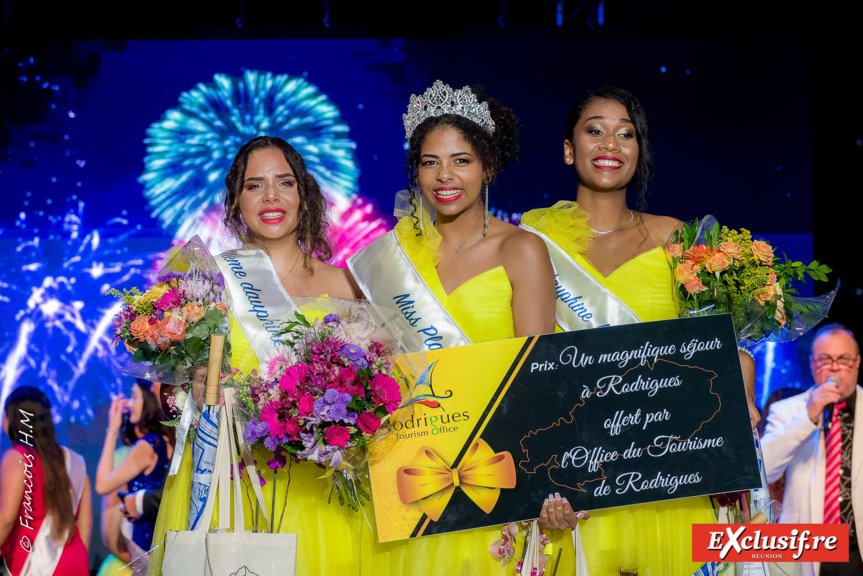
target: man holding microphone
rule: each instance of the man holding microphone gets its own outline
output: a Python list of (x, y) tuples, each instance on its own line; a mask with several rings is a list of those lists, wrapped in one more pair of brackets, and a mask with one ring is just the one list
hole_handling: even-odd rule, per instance
[[(810, 358), (810, 367), (816, 385), (804, 393), (773, 404), (770, 409), (762, 445), (768, 483), (773, 482), (786, 473), (786, 480), (781, 523), (826, 523), (849, 524), (849, 561), (840, 563), (805, 563), (802, 574), (810, 576), (862, 575), (863, 567), (860, 551), (863, 546), (863, 532), (857, 530), (856, 519), (863, 517), (863, 389), (857, 384), (860, 361), (859, 347), (853, 333), (842, 325), (832, 324), (819, 329), (814, 338)], [(855, 447), (854, 434), (856, 428), (859, 438)]]

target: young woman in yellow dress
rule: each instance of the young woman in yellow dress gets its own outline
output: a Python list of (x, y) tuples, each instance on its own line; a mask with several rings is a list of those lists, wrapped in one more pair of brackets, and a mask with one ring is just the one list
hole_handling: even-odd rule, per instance
[[(643, 212), (653, 169), (646, 114), (637, 99), (627, 91), (607, 86), (593, 92), (573, 109), (568, 119), (564, 144), (564, 162), (576, 169), (578, 180), (576, 202), (561, 201), (551, 208), (533, 210), (523, 215), (522, 222), (549, 237), (569, 255), (572, 260), (624, 303), (643, 321), (678, 318), (675, 278), (664, 249), (682, 224), (678, 219)], [(629, 573), (641, 576), (689, 576), (701, 567), (691, 559), (691, 526), (695, 523), (714, 523), (716, 519), (708, 496), (594, 511), (582, 529), (583, 544), (591, 576), (616, 576)], [(639, 210), (632, 210), (627, 203), (627, 189), (631, 187), (637, 188)], [(745, 375), (749, 373), (754, 384), (754, 366), (749, 356), (741, 355)]]
[[(351, 299), (358, 296), (348, 270), (324, 263), (333, 254), (326, 237), (326, 202), (315, 179), (307, 171), (302, 157), (286, 142), (280, 138), (261, 136), (246, 143), (237, 154), (226, 178), (225, 225), (247, 248), (259, 248), (266, 254), (266, 276), (281, 286), (268, 286), (285, 297), (322, 296)], [(279, 471), (275, 491), (275, 526), (282, 532), (298, 533), (297, 575), (337, 574), (346, 576), (357, 573), (363, 518), (346, 507), (327, 503), (327, 483), (319, 479), (322, 470), (313, 463), (304, 462)], [(191, 450), (188, 444), (179, 472), (166, 483), (153, 544), (162, 543), (167, 530), (187, 530), (190, 495)], [(244, 373), (258, 368), (261, 361), (237, 318), (231, 314), (231, 366)], [(273, 453), (263, 449), (255, 452), (258, 472), (266, 483), (263, 487), (264, 500), (270, 505), (273, 497), (273, 472), (267, 464)], [(150, 574), (160, 574), (162, 555), (158, 548), (151, 557)], [(245, 515), (248, 531), (256, 519), (248, 502)], [(261, 513), (258, 520), (261, 531), (267, 528)]]
[[(494, 100), (478, 97), (467, 87), (456, 91), (438, 81), (422, 97), (413, 97), (404, 119), (409, 145), (407, 171), (411, 198), (411, 214), (400, 219), (394, 232), (400, 245), (418, 275), (416, 290), (426, 291), (434, 306), (441, 309), (440, 319), (458, 326), (465, 337), (459, 343), (475, 343), (552, 332), (554, 328), (554, 297), (553, 274), (546, 247), (539, 238), (488, 214), (488, 186), (518, 153), (517, 124), (514, 113)], [(489, 545), (500, 536), (500, 526), (374, 545), (368, 574), (426, 575), (431, 574), (505, 574), (513, 571), (515, 563), (505, 568), (489, 555)], [(383, 294), (399, 279), (383, 277), (402, 274), (395, 262), (386, 262), (385, 273), (377, 277), (362, 266), (363, 252), (351, 259), (351, 269), (368, 297), (380, 303), (390, 299)], [(375, 258), (383, 240), (366, 248)], [(426, 342), (433, 348), (452, 344), (446, 341)]]

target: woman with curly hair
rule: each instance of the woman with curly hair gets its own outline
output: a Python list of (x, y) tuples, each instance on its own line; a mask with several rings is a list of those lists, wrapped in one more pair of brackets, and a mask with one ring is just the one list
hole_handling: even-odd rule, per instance
[[(333, 254), (327, 238), (326, 201), (314, 177), (307, 171), (303, 158), (284, 139), (261, 135), (246, 143), (238, 152), (226, 177), (225, 226), (243, 244), (242, 248), (216, 256), (231, 296), (231, 367), (247, 374), (256, 369), (274, 347), (273, 332), (284, 318), (291, 318), (298, 308), (293, 304), (292, 297), (327, 297), (353, 299), (359, 294), (348, 271), (325, 263)], [(362, 517), (348, 508), (327, 504), (326, 483), (320, 481), (321, 469), (311, 461), (288, 465), (279, 475), (274, 493), (273, 470), (266, 464), (275, 457), (266, 449), (256, 449), (254, 454), (268, 510), (275, 509), (274, 528), (298, 534), (297, 574), (335, 574), (357, 563)], [(166, 530), (187, 530), (190, 497), (191, 451), (187, 445), (178, 474), (167, 479), (153, 544), (163, 542)], [(247, 530), (269, 531), (262, 514), (258, 516), (260, 525), (254, 528), (256, 514), (246, 501)], [(153, 552), (149, 574), (160, 574), (162, 554), (161, 547)]]
[(83, 459), (76, 453), (57, 444), (50, 403), (46, 395), (37, 388), (26, 386), (15, 389), (6, 399), (3, 428), (13, 444), (4, 454), (0, 468), (0, 550), (12, 576), (85, 576), (90, 573), (87, 549), (92, 525), (90, 486)]
[[(545, 244), (536, 236), (492, 216), (488, 209), (489, 184), (518, 156), (517, 120), (512, 110), (468, 87), (456, 91), (439, 81), (422, 96), (413, 96), (404, 119), (409, 146), (407, 168), (410, 213), (401, 219), (394, 230), (353, 257), (348, 264), (366, 295), (383, 304), (408, 293), (425, 326), (434, 325), (436, 332), (423, 332), (427, 350), (552, 332), (554, 328), (554, 295), (553, 272)], [(369, 574), (504, 574), (508, 571), (489, 555), (489, 545), (501, 535), (499, 526), (376, 545), (371, 560)]]

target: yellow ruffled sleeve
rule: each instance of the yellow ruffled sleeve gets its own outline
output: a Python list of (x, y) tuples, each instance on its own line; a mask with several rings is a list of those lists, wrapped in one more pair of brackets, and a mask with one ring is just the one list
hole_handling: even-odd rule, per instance
[[(413, 219), (409, 216), (402, 217), (395, 226), (395, 232), (400, 244), (426, 283), (433, 291), (440, 283), (437, 277), (436, 267), (441, 257), (438, 251), (442, 240), (441, 236), (425, 213), (420, 234), (418, 236)], [(436, 295), (441, 298), (440, 294)]]
[(523, 214), (520, 222), (540, 232), (552, 240), (572, 257), (576, 254), (584, 254), (595, 234), (588, 224), (590, 215), (574, 201), (560, 201), (550, 208), (534, 209)]

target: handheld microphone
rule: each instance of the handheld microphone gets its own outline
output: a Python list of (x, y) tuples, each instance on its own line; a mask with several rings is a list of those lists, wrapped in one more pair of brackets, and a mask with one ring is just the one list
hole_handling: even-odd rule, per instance
[[(827, 431), (832, 427), (832, 419), (835, 408), (835, 403), (829, 403), (825, 408), (824, 418), (823, 423), (824, 430)], [(838, 387), (840, 384), (840, 379), (835, 376), (831, 376), (827, 378), (826, 382), (835, 384)]]

